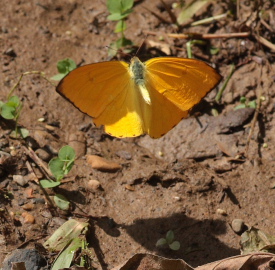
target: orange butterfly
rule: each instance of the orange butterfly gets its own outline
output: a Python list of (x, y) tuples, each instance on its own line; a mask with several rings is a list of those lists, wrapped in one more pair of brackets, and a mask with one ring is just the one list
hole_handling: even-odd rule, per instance
[(141, 62), (138, 57), (133, 57), (130, 64), (122, 61), (110, 61), (91, 64), (80, 67), (72, 71), (61, 81), (57, 87), (57, 92), (74, 104), (78, 109), (92, 117), (96, 126), (104, 125), (106, 133), (116, 137), (134, 137), (147, 133), (153, 138), (158, 138), (162, 136), (178, 124), (181, 119), (187, 117), (190, 109), (195, 105), (200, 102), (202, 98), (220, 82), (221, 76), (211, 67), (205, 63), (199, 60), (171, 57), (163, 57), (153, 58), (145, 62)]

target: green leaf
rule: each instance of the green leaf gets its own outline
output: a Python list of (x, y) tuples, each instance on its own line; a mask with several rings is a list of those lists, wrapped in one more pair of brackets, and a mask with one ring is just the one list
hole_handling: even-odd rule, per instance
[(166, 240), (168, 244), (171, 244), (174, 239), (174, 232), (171, 230), (169, 230), (166, 235)]
[(167, 244), (167, 240), (165, 238), (161, 238), (157, 241), (156, 245), (157, 247), (162, 246), (166, 244)]
[(56, 179), (58, 181), (59, 181), (63, 178), (65, 174), (64, 173), (64, 168), (63, 170), (64, 165), (64, 161), (63, 161), (56, 157), (56, 158), (51, 159), (49, 163), (49, 167), (52, 173)]
[(49, 163), (49, 167), (50, 169), (57, 181), (60, 181), (64, 176), (64, 175), (68, 174), (72, 167), (74, 163), (75, 156), (76, 156), (75, 152), (73, 148), (69, 146), (65, 146), (61, 148), (59, 152), (58, 157), (51, 159)]
[(5, 103), (1, 101), (0, 102), (0, 110)]
[(29, 131), (25, 128), (18, 128), (18, 131), (22, 138), (24, 138), (24, 139), (28, 137), (29, 135)]
[(6, 104), (8, 104), (14, 107), (18, 107), (19, 103), (20, 105), (20, 100), (18, 96), (12, 96), (12, 98), (11, 96)]
[(61, 159), (59, 160), (66, 161), (70, 161), (74, 160), (76, 156), (75, 151), (71, 146), (67, 145), (63, 147), (59, 150), (58, 157)]
[(109, 20), (117, 21), (126, 18), (129, 14), (133, 12), (132, 8), (134, 3), (134, 0), (108, 0), (107, 3), (107, 7), (109, 12), (112, 13), (106, 18)]
[(241, 105), (237, 105), (234, 109), (235, 110), (246, 108), (246, 105), (244, 104), (239, 104)]
[(128, 10), (132, 8), (134, 3), (134, 0), (107, 0), (107, 7), (108, 11), (112, 14), (116, 13), (121, 14)]
[(244, 104), (245, 104), (247, 100), (246, 97), (242, 97), (244, 96), (240, 97), (240, 102)]
[(117, 21), (121, 20), (127, 16), (125, 16), (119, 13), (112, 13), (114, 14), (110, 14), (107, 18), (109, 20), (113, 21)]
[(180, 249), (180, 243), (178, 241), (174, 241), (173, 243), (169, 245), (170, 249), (176, 251)]
[(46, 179), (42, 179), (44, 180), (40, 180), (40, 183), (43, 188), (52, 188), (60, 185), (61, 184), (60, 182)]
[(52, 266), (51, 270), (57, 270), (67, 268), (69, 268), (73, 260), (75, 254), (77, 250), (81, 248), (82, 242), (83, 241), (79, 238), (74, 238), (69, 245), (60, 252), (57, 258)]
[(60, 194), (56, 194), (54, 197), (54, 201), (57, 206), (62, 210), (67, 211), (65, 210), (69, 210), (70, 206), (70, 202), (68, 201), (66, 197)]
[(121, 4), (124, 12), (125, 11), (128, 10), (132, 8), (134, 3), (134, 0), (121, 0)]
[(3, 105), (1, 109), (1, 116), (6, 119), (10, 120), (15, 118), (16, 112), (16, 108), (15, 108), (11, 106), (6, 103), (6, 104)]
[(75, 61), (69, 58), (67, 58), (62, 60), (57, 63), (57, 68), (59, 72), (60, 73), (67, 74), (71, 71), (77, 67)]
[(119, 0), (107, 0), (107, 7), (108, 11), (112, 14), (116, 13), (120, 13), (118, 14), (122, 13), (121, 1)]
[(6, 103), (7, 104), (9, 104), (11, 106), (16, 107), (20, 104), (20, 100), (18, 96), (11, 96)]
[(51, 77), (50, 79), (52, 80), (59, 81), (63, 79), (67, 74), (63, 73), (58, 73), (60, 74), (57, 74)]
[(122, 20), (120, 20), (116, 25), (114, 32), (116, 33), (123, 32), (126, 30), (126, 22)]
[(257, 104), (256, 100), (252, 100), (254, 101), (250, 101), (248, 104), (248, 107), (251, 108), (252, 108), (256, 109), (257, 105)]

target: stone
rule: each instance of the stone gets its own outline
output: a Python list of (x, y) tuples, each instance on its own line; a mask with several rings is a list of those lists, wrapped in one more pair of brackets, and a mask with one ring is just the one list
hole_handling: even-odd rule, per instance
[(21, 175), (13, 175), (13, 181), (17, 183), (17, 184), (21, 186), (25, 186), (28, 182), (28, 180)]
[(128, 160), (131, 160), (132, 158), (132, 157), (131, 153), (125, 150), (120, 150), (116, 152), (116, 155), (121, 158)]
[(244, 231), (245, 225), (243, 220), (241, 219), (235, 219), (233, 220), (231, 225), (234, 232), (238, 234), (240, 234)]
[(29, 213), (25, 212), (24, 211), (21, 215), (24, 219), (23, 218), (23, 223), (28, 224), (33, 224), (35, 223), (35, 219), (34, 216)]
[(227, 215), (227, 212), (223, 209), (217, 209), (216, 212), (218, 214), (225, 216)]
[(101, 185), (99, 181), (97, 180), (92, 180), (94, 179), (90, 180), (87, 182), (87, 188), (91, 191), (96, 191), (100, 189)]
[(110, 172), (114, 172), (119, 170), (123, 167), (121, 165), (115, 162), (110, 161), (98, 156), (94, 155), (88, 155), (86, 156), (87, 162), (93, 167), (91, 168), (96, 169), (101, 171)]
[(29, 211), (33, 210), (34, 208), (34, 204), (32, 203), (26, 203), (28, 204), (24, 204), (22, 207), (24, 210)]
[(33, 249), (16, 249), (10, 254), (6, 257), (3, 263), (3, 270), (8, 270), (12, 269), (12, 263), (15, 262), (24, 262), (25, 264), (25, 268), (28, 269), (40, 269), (48, 264), (47, 263), (45, 259), (45, 258), (41, 256), (37, 250)]
[(35, 152), (39, 158), (46, 162), (47, 162), (52, 158), (51, 154), (46, 151), (43, 149), (40, 148), (35, 151)]

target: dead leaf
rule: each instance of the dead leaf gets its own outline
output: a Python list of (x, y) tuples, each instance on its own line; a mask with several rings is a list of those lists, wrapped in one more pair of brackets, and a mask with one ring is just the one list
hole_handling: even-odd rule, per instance
[(242, 254), (247, 254), (253, 252), (259, 251), (275, 253), (275, 236), (266, 233), (252, 226), (251, 228), (250, 228), (241, 235), (241, 250)]

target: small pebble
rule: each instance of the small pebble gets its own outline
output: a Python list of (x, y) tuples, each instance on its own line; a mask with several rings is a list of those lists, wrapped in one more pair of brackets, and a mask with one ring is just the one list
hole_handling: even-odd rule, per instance
[(22, 208), (27, 211), (33, 210), (34, 208), (34, 204), (32, 203), (28, 203), (24, 205), (23, 204)]
[(13, 175), (13, 181), (17, 183), (17, 184), (21, 186), (25, 186), (28, 182), (27, 178), (26, 180), (22, 175)]
[(34, 224), (35, 222), (35, 220), (34, 216), (26, 212), (23, 212), (21, 216), (24, 218), (23, 223), (28, 224)]
[(45, 204), (45, 200), (42, 198), (34, 198), (33, 201), (34, 204)]
[(116, 152), (116, 155), (121, 158), (128, 160), (131, 160), (132, 158), (132, 157), (131, 153), (125, 150), (120, 150)]
[(91, 168), (99, 170), (101, 171), (114, 172), (119, 170), (123, 167), (121, 165), (115, 162), (109, 161), (101, 157), (94, 155), (88, 155), (86, 156), (87, 162), (93, 167)]
[(43, 160), (44, 161), (48, 162), (51, 158), (52, 157), (50, 153), (49, 153), (43, 149), (40, 148), (35, 151), (35, 152), (39, 158)]
[(216, 212), (218, 214), (225, 216), (227, 215), (227, 212), (223, 209), (217, 209)]
[(100, 182), (96, 180), (89, 180), (87, 184), (87, 188), (91, 191), (95, 191), (99, 190), (99, 189), (101, 186)]
[(241, 219), (235, 219), (233, 220), (231, 225), (234, 232), (238, 234), (242, 233), (245, 227), (244, 221)]
[(33, 188), (28, 188), (25, 190), (25, 194), (27, 195), (27, 198), (34, 198), (33, 193), (34, 189), (33, 191)]
[(10, 155), (14, 157), (15, 156), (17, 155), (17, 151), (14, 149), (13, 149), (10, 151)]
[(135, 187), (131, 185), (127, 184), (125, 184), (125, 188), (130, 191), (135, 191)]
[(48, 140), (50, 136), (49, 135), (46, 131), (36, 130), (35, 129), (33, 136), (34, 140), (38, 143), (40, 147), (44, 147), (47, 143), (47, 139)]

